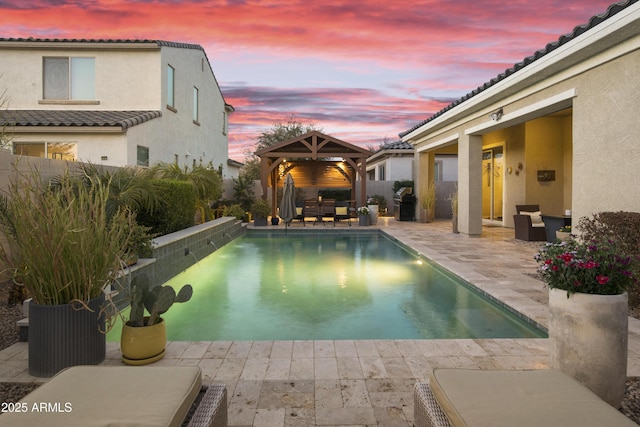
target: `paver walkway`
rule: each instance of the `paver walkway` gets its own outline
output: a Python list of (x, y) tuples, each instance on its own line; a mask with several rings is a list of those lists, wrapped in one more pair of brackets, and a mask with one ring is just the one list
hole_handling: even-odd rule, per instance
[[(490, 369), (527, 369), (548, 367), (547, 339), (457, 339), (453, 340), (373, 340), (293, 341), (170, 342), (166, 356), (157, 365), (201, 366), (205, 382), (226, 383), (228, 391), (229, 426), (345, 426), (362, 425), (411, 426), (413, 419), (413, 384), (426, 380), (432, 369), (438, 367), (464, 367)], [(547, 292), (542, 283), (530, 276), (535, 270), (535, 245), (513, 241), (513, 230), (499, 227), (484, 227), (481, 237), (452, 234), (449, 220), (427, 224), (397, 221), (392, 218), (380, 218), (378, 226), (390, 235), (460, 276), (492, 296), (546, 327), (548, 323)], [(27, 344), (19, 343), (0, 352), (0, 381), (42, 381), (27, 374)], [(640, 321), (630, 318), (628, 376), (640, 376)], [(121, 365), (119, 343), (108, 343), (107, 365)]]

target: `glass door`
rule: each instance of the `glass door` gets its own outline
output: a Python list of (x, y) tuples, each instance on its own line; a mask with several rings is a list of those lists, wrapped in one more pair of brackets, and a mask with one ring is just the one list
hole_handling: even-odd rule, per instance
[(482, 215), (483, 219), (493, 222), (503, 222), (503, 217), (502, 207), (503, 203), (503, 185), (504, 173), (503, 146), (498, 146), (492, 148), (483, 150), (482, 157)]

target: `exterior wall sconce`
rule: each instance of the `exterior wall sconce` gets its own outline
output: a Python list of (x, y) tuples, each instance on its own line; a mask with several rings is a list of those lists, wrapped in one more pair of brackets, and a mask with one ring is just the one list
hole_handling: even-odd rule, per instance
[(491, 120), (495, 121), (499, 121), (502, 118), (503, 114), (503, 109), (501, 106), (501, 108), (494, 112), (490, 114), (490, 116)]

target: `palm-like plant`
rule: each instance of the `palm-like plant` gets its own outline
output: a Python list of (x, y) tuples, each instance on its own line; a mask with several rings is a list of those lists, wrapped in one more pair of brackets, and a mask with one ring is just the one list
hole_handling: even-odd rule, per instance
[(138, 212), (142, 210), (149, 212), (155, 211), (162, 203), (162, 196), (153, 178), (153, 174), (148, 169), (138, 168), (120, 168), (110, 171), (91, 164), (82, 165), (82, 171), (85, 179), (92, 179), (94, 176), (100, 183), (109, 183), (109, 196), (107, 204), (107, 214), (110, 216), (115, 214), (119, 209), (128, 208), (134, 212)]

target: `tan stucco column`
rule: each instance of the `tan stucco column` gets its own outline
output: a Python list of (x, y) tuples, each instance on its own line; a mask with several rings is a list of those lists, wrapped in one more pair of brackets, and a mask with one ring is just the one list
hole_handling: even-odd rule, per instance
[(416, 183), (417, 187), (414, 191), (417, 198), (416, 217), (423, 221), (427, 219), (422, 218), (423, 212), (422, 208), (424, 200), (425, 194), (426, 193), (430, 182), (433, 182), (434, 178), (435, 160), (435, 152), (425, 152), (417, 152), (418, 160), (418, 174)]
[(482, 230), (482, 136), (466, 135), (460, 135), (458, 146), (458, 228), (461, 233), (472, 235), (480, 235)]

